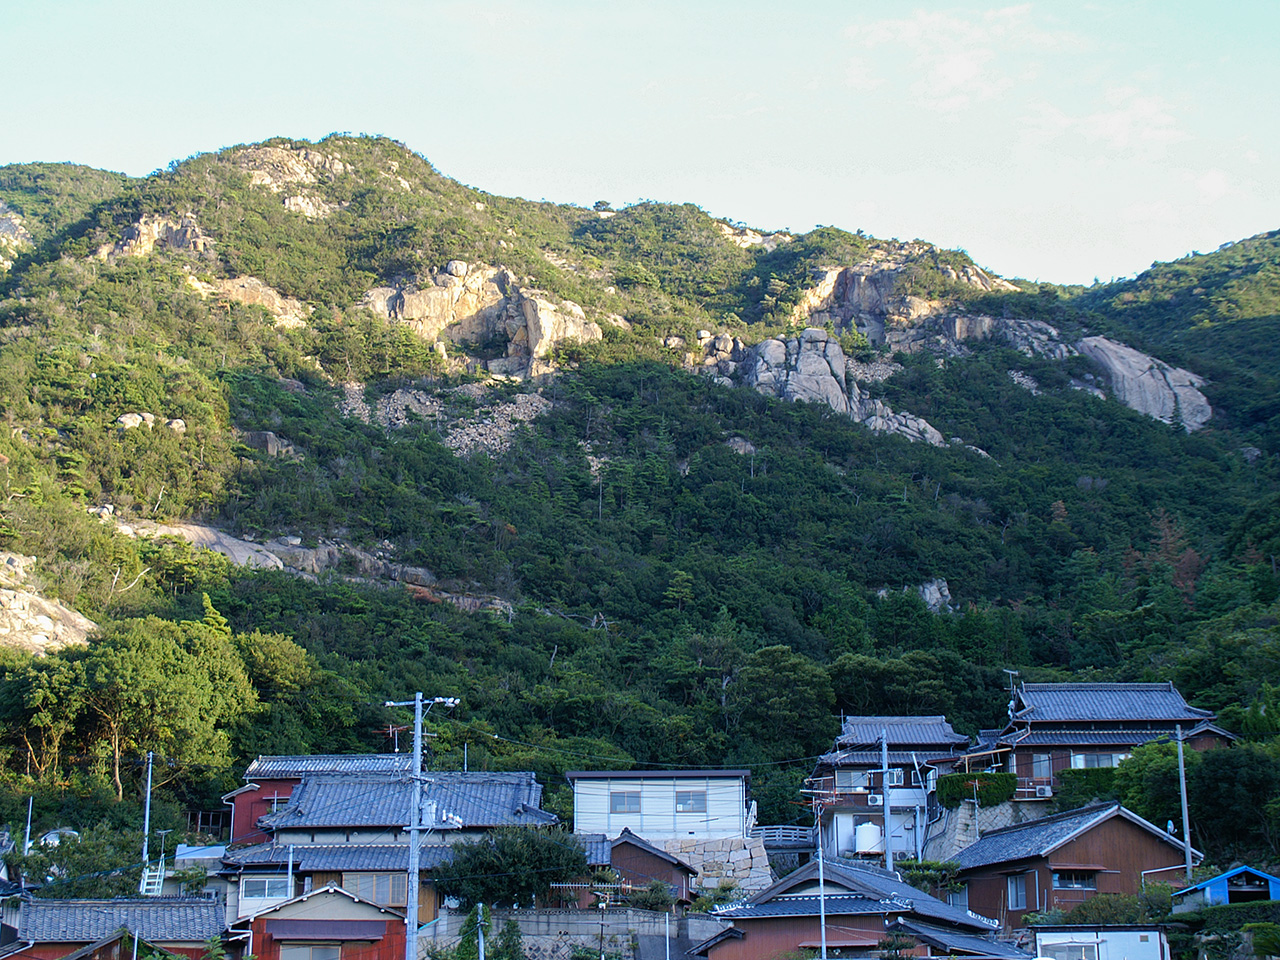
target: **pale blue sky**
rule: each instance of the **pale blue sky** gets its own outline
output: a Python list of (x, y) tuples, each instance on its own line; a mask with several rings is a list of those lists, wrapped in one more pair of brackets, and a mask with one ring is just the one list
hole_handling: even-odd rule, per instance
[(761, 228), (804, 230), (823, 224), (965, 248), (981, 264), (1006, 275), (1082, 283), (1135, 273), (1151, 264), (1280, 226), (1280, 56), (1280, 3), (1269, 0), (1205, 3), (1143, 0), (1034, 2), (1016, 5), (756, 0), (661, 2), (370, 0), (363, 2), (2, 0), (0, 14), (5, 65), (0, 161), (71, 160), (139, 175), (187, 155), (277, 135), (317, 139), (332, 131), (380, 133), (402, 140), (448, 176), (494, 193), (585, 204), (646, 199), (697, 203), (710, 213)]

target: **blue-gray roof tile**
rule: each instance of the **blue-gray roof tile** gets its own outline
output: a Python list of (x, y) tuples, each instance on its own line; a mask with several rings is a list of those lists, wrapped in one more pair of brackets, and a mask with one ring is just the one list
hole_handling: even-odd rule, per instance
[(408, 775), (412, 764), (412, 754), (351, 754), (340, 755), (260, 756), (249, 764), (244, 777), (248, 782), (257, 779), (298, 779), (309, 776), (322, 775), (399, 776)]
[(1132, 721), (1197, 722), (1214, 716), (1210, 711), (1189, 707), (1172, 683), (1024, 683), (1019, 686), (1013, 719), (1035, 722)]
[[(357, 872), (384, 871), (405, 871), (408, 866), (408, 843), (394, 844), (340, 844), (292, 845), (262, 844), (231, 851), (222, 862), (247, 871), (254, 869), (286, 869), (291, 855), (295, 870), (301, 873), (346, 871)], [(424, 870), (452, 861), (453, 848), (445, 844), (423, 844), (420, 848), (420, 864)]]
[(122, 928), (152, 943), (204, 942), (226, 931), (225, 908), (216, 901), (188, 898), (154, 898), (150, 899), (72, 900), (33, 899), (21, 903), (16, 939), (25, 941), (71, 943), (93, 943)]

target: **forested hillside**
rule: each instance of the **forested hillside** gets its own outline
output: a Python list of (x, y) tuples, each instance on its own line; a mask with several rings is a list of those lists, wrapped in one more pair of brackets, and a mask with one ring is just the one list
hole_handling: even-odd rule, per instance
[[(1266, 235), (1091, 290), (962, 281), (977, 269), (964, 253), (826, 228), (786, 238), (714, 220), (691, 204), (580, 208), (502, 198), (461, 186), (391, 140), (334, 136), (316, 145), (283, 140), (193, 157), (141, 180), (57, 164), (0, 168), (0, 193), (18, 241), (0, 286), (0, 548), (37, 558), (24, 587), (64, 602), (100, 624), (98, 638), (39, 657), (2, 647), (0, 818), (18, 824), (34, 794), (37, 826), (93, 829), (100, 866), (137, 824), (141, 755), (158, 752), (166, 828), (187, 808), (215, 810), (248, 759), (258, 754), (386, 750), (393, 716), (381, 704), (419, 691), (463, 700), (454, 715), (433, 720), (432, 763), (531, 769), (544, 776), (550, 808), (568, 816), (564, 769), (620, 765), (749, 765), (765, 822), (808, 822), (797, 790), (847, 713), (944, 713), (962, 733), (1003, 723), (1010, 668), (1028, 679), (1167, 680), (1242, 736), (1256, 787), (1232, 803), (1268, 815), (1201, 831), (1215, 857), (1249, 849), (1280, 854), (1279, 722), (1280, 496), (1275, 370), (1276, 236)], [(1194, 433), (1098, 397), (1086, 357), (1032, 355), (990, 338), (890, 355), (854, 328), (831, 330), (852, 357), (885, 370), (866, 390), (966, 443), (933, 446), (875, 432), (823, 405), (781, 401), (689, 363), (701, 328), (752, 343), (791, 329), (822, 271), (861, 262), (892, 263), (901, 302), (941, 304), (951, 318), (1006, 317), (1121, 338), (1206, 377), (1215, 417)], [(426, 339), (408, 317), (369, 304), (410, 303), (456, 260), (507, 271), (497, 278), (599, 327), (599, 337), (556, 341), (538, 377), (492, 378), (483, 366), (511, 343)], [(176, 538), (137, 535), (182, 520), (329, 558), (306, 573), (239, 566)], [(945, 578), (953, 607), (931, 613), (916, 588)], [(522, 403), (532, 412), (494, 439), (497, 422)]]

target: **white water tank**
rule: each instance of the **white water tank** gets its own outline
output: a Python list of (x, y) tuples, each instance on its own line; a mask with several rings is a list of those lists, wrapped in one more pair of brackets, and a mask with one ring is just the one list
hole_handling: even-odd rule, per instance
[(880, 826), (876, 823), (868, 821), (857, 825), (855, 829), (854, 845), (856, 854), (884, 853), (883, 832)]

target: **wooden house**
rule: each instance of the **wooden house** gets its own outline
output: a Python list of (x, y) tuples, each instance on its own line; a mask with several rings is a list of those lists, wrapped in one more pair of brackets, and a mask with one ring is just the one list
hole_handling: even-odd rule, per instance
[(1156, 874), (1166, 879), (1185, 862), (1182, 842), (1115, 802), (1094, 805), (989, 832), (955, 855), (964, 889), (952, 897), (953, 904), (999, 920), (1006, 927), (1020, 926), (1028, 913), (1054, 909), (1069, 910), (1099, 893), (1134, 894), (1140, 890), (1145, 875)]
[(1062, 770), (1114, 767), (1130, 755), (1136, 746), (1158, 740), (1172, 740), (1180, 726), (1187, 747), (1200, 750), (1229, 743), (1235, 737), (1213, 723), (1214, 713), (1189, 706), (1171, 682), (1161, 683), (1022, 683), (1014, 690), (1008, 726), (968, 753), (962, 762), (963, 770), (1000, 769), (1018, 776), (1016, 800), (1049, 800), (1061, 782), (1059, 776)]
[(960, 910), (903, 882), (896, 873), (848, 860), (822, 863), (822, 880), (817, 860), (809, 863), (744, 902), (716, 910), (715, 917), (731, 921), (733, 925), (697, 945), (691, 953), (714, 960), (755, 960), (817, 949), (825, 942), (829, 957), (873, 957), (884, 953), (883, 942), (893, 937), (906, 955), (981, 958), (988, 960), (1029, 960), (1029, 954), (995, 940), (996, 923)]
[[(31, 899), (19, 902), (14, 941), (0, 951), (5, 957), (15, 960), (58, 960), (72, 954), (108, 960), (125, 945), (131, 950), (135, 938), (169, 953), (195, 959), (205, 955), (209, 939), (227, 935), (227, 924), (222, 905), (213, 900), (198, 898), (128, 899)], [(228, 942), (232, 954), (237, 954), (236, 945)]]

